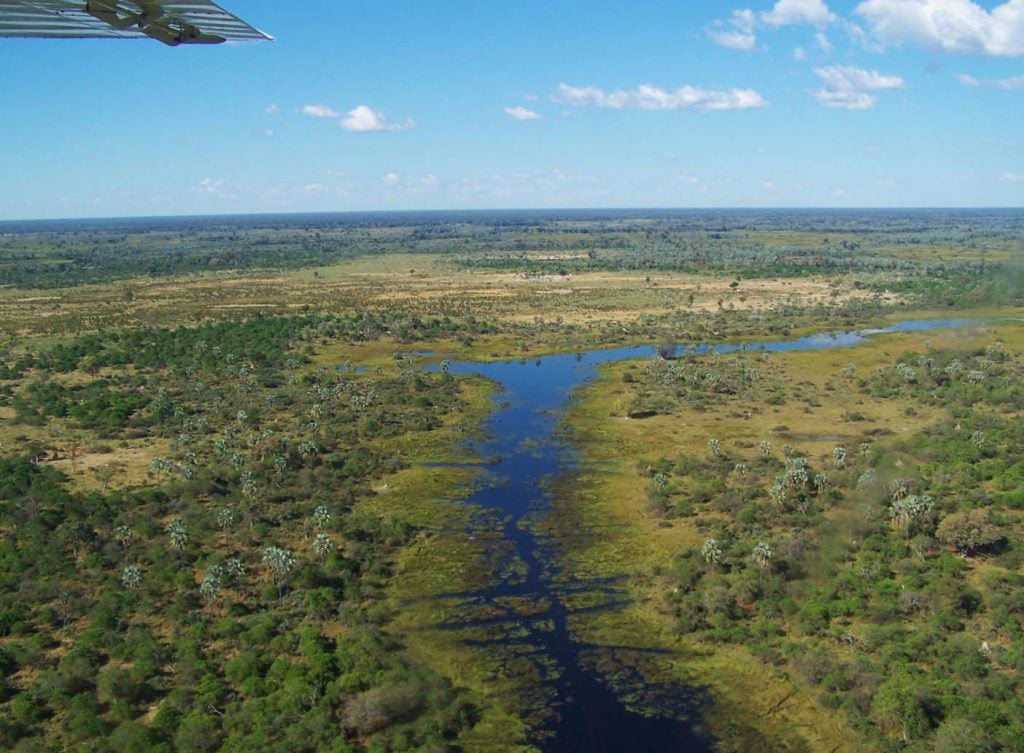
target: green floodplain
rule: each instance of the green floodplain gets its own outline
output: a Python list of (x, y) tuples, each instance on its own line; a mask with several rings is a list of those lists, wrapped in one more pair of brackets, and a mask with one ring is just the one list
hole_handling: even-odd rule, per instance
[[(1016, 211), (663, 211), (325, 215), (0, 224), (0, 749), (16, 751), (549, 751), (558, 707), (551, 681), (561, 670), (551, 658), (492, 647), (527, 623), (544, 625), (549, 603), (511, 598), (492, 616), (465, 597), (510, 563), (496, 512), (462, 503), (485, 482), (490, 461), (470, 449), (501, 393), (483, 377), (448, 371), (446, 362), (522, 359), (630, 345), (655, 346), (652, 354), (604, 365), (558, 415), (558, 432), (579, 453), (579, 467), (549, 482), (552, 504), (526, 524), (549, 542), (570, 629), (590, 672), (641, 715), (670, 715), (672, 688), (697, 688), (707, 702), (687, 719), (722, 751), (1011, 753), (1024, 738), (1024, 214)], [(698, 352), (676, 344), (733, 345), (942, 317), (972, 320), (959, 327), (875, 335), (849, 348), (784, 352)], [(582, 579), (614, 581), (617, 597), (572, 585)]]

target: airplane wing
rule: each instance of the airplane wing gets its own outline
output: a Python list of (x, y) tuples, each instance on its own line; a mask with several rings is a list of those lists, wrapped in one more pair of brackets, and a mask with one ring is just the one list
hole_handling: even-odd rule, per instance
[(268, 40), (272, 38), (208, 0), (0, 0), (0, 37), (87, 38), (152, 38), (172, 46), (180, 44), (214, 44), (227, 41)]

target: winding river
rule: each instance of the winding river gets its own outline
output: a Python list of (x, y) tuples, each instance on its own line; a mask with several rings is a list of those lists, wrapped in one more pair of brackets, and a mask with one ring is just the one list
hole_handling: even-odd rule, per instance
[[(671, 716), (646, 716), (628, 709), (609, 686), (588, 667), (583, 654), (596, 647), (580, 645), (568, 627), (569, 610), (558, 595), (576, 588), (603, 590), (614, 602), (615, 584), (588, 583), (572, 584), (560, 579), (551, 542), (531, 524), (551, 509), (551, 482), (578, 467), (578, 455), (558, 434), (560, 415), (574, 389), (595, 376), (601, 363), (653, 356), (654, 347), (642, 346), (547, 356), (533, 360), (484, 363), (454, 362), (449, 365), (451, 373), (478, 374), (500, 385), (494, 410), (484, 424), (484, 436), (472, 448), (490, 464), (483, 484), (464, 502), (493, 513), (501, 528), (489, 585), (469, 596), (473, 604), (494, 617), (474, 623), (476, 628), (495, 626), (494, 650), (514, 651), (536, 663), (546, 687), (545, 704), (550, 707), (535, 742), (546, 753), (585, 751), (596, 753), (682, 751), (700, 753), (713, 751), (712, 741), (701, 735), (684, 717), (700, 717), (701, 695), (689, 688), (671, 689), (675, 706), (684, 710)], [(814, 335), (794, 340), (715, 345), (717, 353), (733, 352), (741, 348), (774, 352), (818, 350), (854, 346), (870, 335), (958, 327), (978, 320), (930, 319), (901, 322), (885, 328)], [(698, 352), (707, 352), (711, 346), (699, 345)]]

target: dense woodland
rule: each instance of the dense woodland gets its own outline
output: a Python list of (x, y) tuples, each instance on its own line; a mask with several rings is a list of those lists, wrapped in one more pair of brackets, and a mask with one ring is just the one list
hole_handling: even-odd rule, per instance
[[(369, 482), (404, 465), (387, 440), (409, 432), (426, 433), (459, 413), (459, 384), (446, 374), (409, 371), (388, 377), (346, 369), (310, 370), (302, 353), (312, 342), (364, 331), (358, 322), (308, 318), (217, 325), (200, 329), (98, 335), (46, 350), (8, 373), (28, 375), (21, 389), (6, 388), (16, 427), (62, 420), (68, 431), (67, 442), (15, 442), (0, 463), (0, 668), (0, 748), (21, 751), (357, 750), (373, 735), (372, 750), (452, 749), (459, 732), (474, 719), (473, 704), (436, 674), (403, 660), (399, 645), (381, 627), (389, 619), (381, 594), (395, 549), (409, 542), (412, 530), (353, 512), (354, 502), (372, 493)], [(68, 490), (65, 476), (46, 461), (55, 456), (71, 457), (88, 449), (71, 438), (84, 432), (103, 443), (139, 437), (165, 440), (166, 453), (151, 458), (144, 483), (116, 489), (117, 464), (94, 468), (102, 488), (85, 493)], [(89, 381), (67, 383), (61, 376), (82, 368), (106, 373)]]

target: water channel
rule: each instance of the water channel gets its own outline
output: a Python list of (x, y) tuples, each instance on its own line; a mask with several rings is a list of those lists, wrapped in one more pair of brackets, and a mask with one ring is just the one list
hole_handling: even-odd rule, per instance
[[(540, 357), (534, 360), (484, 363), (454, 362), (449, 365), (451, 373), (478, 374), (500, 385), (493, 412), (484, 424), (484, 436), (471, 448), (490, 465), (484, 483), (464, 502), (477, 508), (492, 511), (501, 528), (495, 573), (488, 586), (470, 596), (475, 605), (489, 607), (496, 626), (502, 622), (516, 624), (516, 630), (493, 640), (495, 650), (508, 650), (514, 643), (548, 670), (545, 675), (551, 712), (535, 742), (545, 753), (602, 753), (637, 752), (710, 753), (714, 745), (684, 717), (697, 718), (703, 710), (698, 692), (687, 688), (669, 689), (675, 703), (660, 704), (662, 716), (646, 716), (628, 709), (613, 690), (588, 667), (583, 655), (594, 648), (578, 644), (568, 626), (568, 610), (558, 596), (575, 585), (561, 580), (551, 542), (531, 525), (551, 508), (551, 482), (579, 468), (579, 456), (557, 431), (561, 412), (575, 389), (595, 375), (600, 364), (655, 355), (652, 345)], [(742, 349), (773, 352), (818, 350), (853, 346), (874, 334), (930, 330), (963, 326), (978, 320), (931, 319), (901, 322), (885, 328), (815, 335), (794, 340), (715, 345), (718, 354)], [(615, 601), (615, 583), (578, 584), (580, 588), (606, 590), (609, 604)], [(508, 605), (526, 603), (539, 605), (531, 614), (517, 615)], [(680, 713), (665, 715), (664, 708), (681, 708)], [(706, 353), (711, 346), (698, 345), (697, 352)]]

